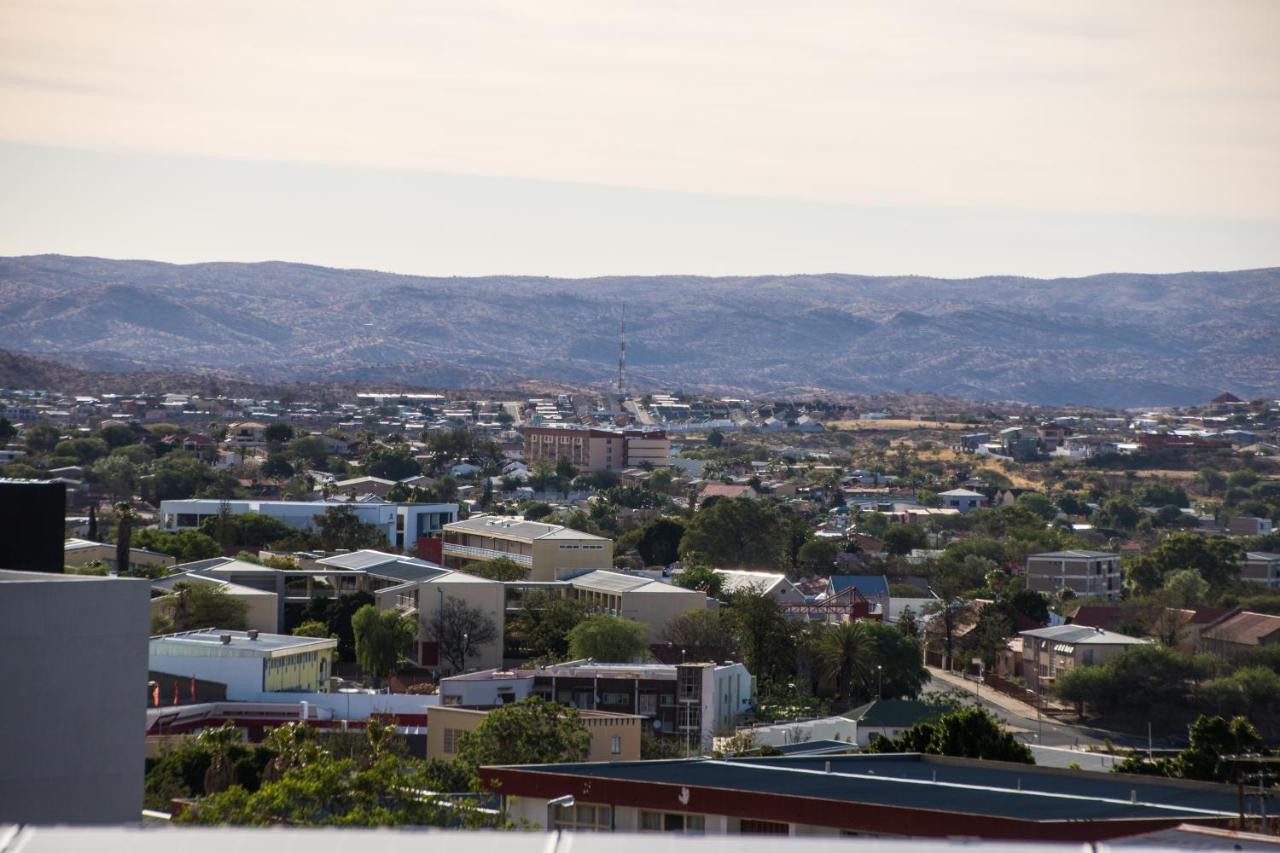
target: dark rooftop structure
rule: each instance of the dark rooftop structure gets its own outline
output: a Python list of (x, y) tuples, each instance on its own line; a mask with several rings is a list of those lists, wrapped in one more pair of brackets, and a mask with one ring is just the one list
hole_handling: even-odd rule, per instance
[(1230, 786), (1119, 774), (1100, 774), (1016, 764), (913, 754), (859, 754), (485, 767), (480, 774), (487, 784), (497, 782), (502, 795), (539, 799), (574, 795), (579, 803), (678, 811), (860, 832), (919, 837), (967, 836), (994, 839), (1096, 841), (1162, 829), (1188, 822), (1222, 826), (1237, 813), (1236, 790)]

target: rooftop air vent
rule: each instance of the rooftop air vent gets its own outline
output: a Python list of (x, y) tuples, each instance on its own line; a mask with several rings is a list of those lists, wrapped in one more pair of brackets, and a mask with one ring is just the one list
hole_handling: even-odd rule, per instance
[(225, 633), (220, 635), (219, 639), (223, 645), (229, 645), (232, 638), (230, 634)]

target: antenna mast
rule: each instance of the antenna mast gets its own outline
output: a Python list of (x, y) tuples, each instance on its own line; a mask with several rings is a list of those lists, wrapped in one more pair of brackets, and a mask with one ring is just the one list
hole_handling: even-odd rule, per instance
[(619, 351), (617, 390), (620, 397), (625, 395), (624, 375), (626, 346), (625, 335), (625, 303), (623, 303), (621, 311), (620, 324)]

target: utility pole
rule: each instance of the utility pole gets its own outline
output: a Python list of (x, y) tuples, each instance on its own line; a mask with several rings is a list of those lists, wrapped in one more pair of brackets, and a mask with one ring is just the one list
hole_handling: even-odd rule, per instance
[(624, 379), (626, 346), (625, 335), (625, 303), (623, 303), (621, 311), (620, 322), (619, 348), (618, 367), (617, 391), (619, 395), (620, 401), (625, 398), (625, 383)]

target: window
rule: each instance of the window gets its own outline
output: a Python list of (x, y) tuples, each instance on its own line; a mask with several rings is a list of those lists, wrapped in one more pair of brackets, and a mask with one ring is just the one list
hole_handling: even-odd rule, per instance
[(605, 805), (578, 804), (573, 806), (563, 807), (556, 807), (553, 816), (553, 824), (556, 829), (561, 829), (579, 831), (607, 831), (611, 829), (610, 807)]
[(612, 736), (611, 740), (610, 753), (613, 755), (620, 755), (622, 751), (621, 744), (621, 736)]
[(789, 835), (789, 825), (785, 823), (747, 819), (743, 819), (740, 824), (740, 833), (745, 834)]
[(452, 755), (457, 753), (459, 742), (460, 730), (445, 728), (443, 731), (443, 753)]
[(671, 832), (697, 834), (705, 833), (705, 816), (690, 814), (646, 811), (642, 810), (640, 814), (640, 822), (639, 829), (643, 832)]

